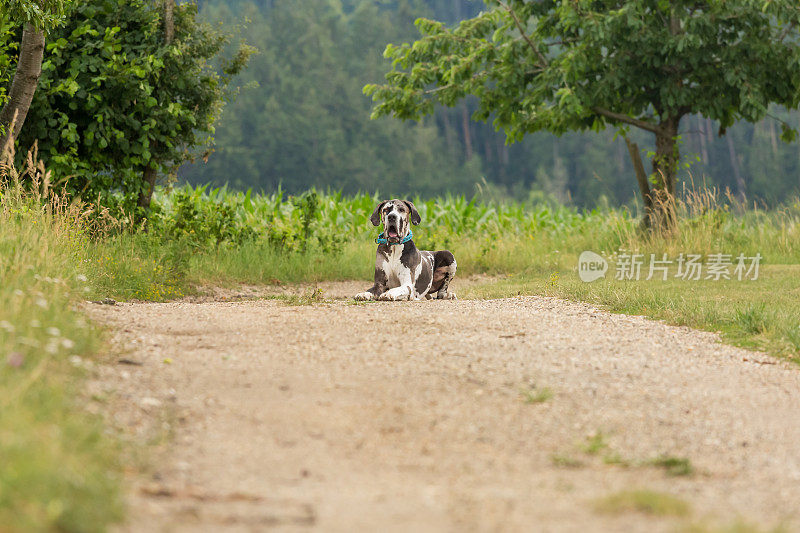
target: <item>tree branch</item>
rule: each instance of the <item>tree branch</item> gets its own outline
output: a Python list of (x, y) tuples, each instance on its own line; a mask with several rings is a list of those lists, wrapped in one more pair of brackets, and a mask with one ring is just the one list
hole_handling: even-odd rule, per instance
[(523, 38), (538, 57), (541, 63), (540, 66), (544, 67), (548, 66), (548, 62), (546, 58), (526, 34), (521, 22), (516, 14), (510, 6), (503, 2), (499, 2), (500, 6), (507, 11), (512, 18), (518, 30)]
[(778, 43), (782, 43), (789, 33), (794, 29), (795, 25), (794, 21), (791, 21), (786, 27), (781, 34), (778, 39)]
[(663, 129), (656, 125), (639, 119), (633, 118), (627, 115), (615, 112), (599, 107), (592, 107), (591, 110), (595, 113), (610, 119), (629, 124), (653, 133), (658, 135), (664, 133)]
[[(18, 137), (24, 123), (40, 77), (45, 43), (44, 33), (30, 24), (25, 24), (23, 31), (16, 71), (7, 96), (7, 101), (0, 111), (0, 125), (4, 129), (0, 138), (0, 146), (4, 147), (8, 141)], [(12, 128), (12, 119), (14, 123)]]

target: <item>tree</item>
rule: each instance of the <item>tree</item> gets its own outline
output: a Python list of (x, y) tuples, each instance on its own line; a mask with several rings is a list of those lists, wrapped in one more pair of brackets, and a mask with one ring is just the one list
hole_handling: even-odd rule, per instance
[[(137, 201), (137, 206), (146, 212), (149, 211), (151, 201), (155, 188), (158, 172), (158, 162), (152, 159), (145, 167), (143, 173), (143, 187), (140, 189)], [(163, 44), (170, 47), (174, 39), (174, 9), (175, 5), (174, 0), (163, 0)]]
[[(739, 119), (754, 122), (764, 118), (772, 102), (795, 110), (800, 98), (800, 46), (797, 29), (800, 21), (800, 8), (794, 0), (734, 0), (703, 2), (684, 0), (574, 0), (567, 2), (552, 0), (484, 0), (491, 9), (448, 30), (442, 23), (422, 18), (415, 22), (423, 37), (412, 44), (389, 45), (384, 55), (394, 61), (385, 85), (367, 85), (364, 91), (376, 101), (372, 116), (392, 115), (402, 119), (416, 119), (434, 112), (437, 104), (453, 106), (467, 95), (476, 95), (480, 104), (472, 118), (485, 121), (493, 116), (495, 128), (504, 129), (508, 141), (518, 141), (531, 132), (545, 130), (559, 135), (572, 130), (600, 130), (611, 124), (624, 136), (632, 126), (655, 135), (655, 147), (649, 179), (639, 180), (645, 206), (652, 205), (659, 225), (669, 225), (673, 215), (671, 207), (676, 190), (676, 172), (679, 160), (679, 128), (682, 118), (695, 112), (720, 123), (720, 135)], [(783, 140), (792, 140), (797, 133), (783, 121)], [(632, 145), (631, 156), (638, 158), (638, 148)]]
[(220, 57), (231, 38), (196, 19), (196, 6), (190, 3), (174, 5), (172, 39), (165, 39), (164, 7), (149, 0), (87, 0), (76, 7), (65, 25), (53, 33), (37, 93), (31, 107), (29, 122), (20, 139), (22, 145), (31, 146), (38, 141), (41, 157), (56, 175), (70, 176), (66, 185), (69, 192), (96, 201), (99, 197), (108, 199), (115, 190), (123, 192), (126, 210), (148, 205), (153, 183), (143, 178), (146, 169), (154, 170), (146, 177), (155, 179), (155, 172), (170, 173), (183, 161), (202, 154), (213, 140), (214, 123), (228, 94), (227, 87), (232, 78), (244, 68), (253, 49), (244, 45), (238, 47), (229, 60)]
[(24, 123), (39, 80), (45, 44), (45, 32), (54, 28), (62, 19), (68, 0), (0, 0), (0, 10), (4, 19), (24, 25), (15, 74), (4, 104), (0, 110), (0, 153), (4, 152), (7, 144), (18, 136)]

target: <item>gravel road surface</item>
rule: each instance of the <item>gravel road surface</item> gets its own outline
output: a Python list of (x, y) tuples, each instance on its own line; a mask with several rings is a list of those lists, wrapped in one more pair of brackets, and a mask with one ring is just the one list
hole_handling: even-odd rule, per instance
[[(295, 306), (279, 300), (181, 302), (153, 304), (88, 305), (91, 315), (113, 329), (116, 342), (91, 387), (109, 397), (110, 420), (135, 442), (148, 443), (151, 461), (129, 479), (129, 520), (120, 531), (171, 531), (665, 531), (750, 524), (762, 530), (778, 526), (798, 531), (800, 510), (800, 368), (766, 356), (720, 344), (714, 335), (603, 311), (581, 304), (541, 296), (504, 299), (355, 304), (346, 298)], [(654, 505), (669, 494), (687, 504), (684, 513), (608, 503), (611, 496), (625, 503), (631, 491), (648, 491)], [(359, 283), (330, 285), (328, 295), (344, 296), (363, 289)], [(672, 473), (667, 469), (655, 463), (657, 458), (672, 458)]]

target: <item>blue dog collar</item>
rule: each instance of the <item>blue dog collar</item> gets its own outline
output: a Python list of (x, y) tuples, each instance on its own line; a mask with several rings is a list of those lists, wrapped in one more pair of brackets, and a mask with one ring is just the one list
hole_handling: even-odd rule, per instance
[(413, 239), (413, 234), (410, 228), (408, 233), (400, 242), (396, 243), (389, 243), (387, 239), (384, 237), (384, 233), (380, 233), (378, 237), (376, 238), (375, 242), (378, 244), (396, 245), (400, 244), (404, 244), (409, 241)]

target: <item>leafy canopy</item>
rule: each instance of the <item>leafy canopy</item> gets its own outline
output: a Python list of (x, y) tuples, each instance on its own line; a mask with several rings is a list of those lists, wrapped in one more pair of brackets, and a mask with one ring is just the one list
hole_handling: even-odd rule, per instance
[(39, 30), (50, 31), (60, 24), (65, 14), (67, 9), (73, 2), (73, 0), (0, 0), (0, 11), (3, 15), (1, 17), (19, 24), (23, 24), (30, 23)]
[(51, 35), (40, 81), (20, 141), (21, 146), (28, 147), (37, 141), (41, 156), (56, 176), (69, 176), (68, 191), (94, 200), (115, 190), (122, 190), (131, 201), (143, 186), (141, 175), (143, 167), (152, 165), (163, 171), (169, 171), (212, 141), (214, 122), (220, 111), (230, 79), (243, 68), (252, 49), (244, 47), (231, 59), (214, 68), (211, 63), (221, 54), (229, 39), (206, 24), (196, 21), (196, 4), (179, 4), (174, 11), (174, 41), (165, 45), (159, 4), (147, 0), (87, 0), (75, 9), (66, 24)]
[[(364, 91), (376, 101), (373, 116), (392, 115), (402, 119), (417, 119), (434, 111), (436, 104), (451, 106), (467, 95), (476, 95), (481, 103), (473, 118), (486, 120), (493, 116), (495, 127), (504, 129), (509, 140), (519, 140), (526, 134), (544, 129), (557, 134), (572, 130), (603, 129), (607, 123), (624, 128), (630, 125), (663, 135), (662, 123), (694, 112), (720, 122), (721, 131), (738, 120), (757, 121), (766, 115), (771, 102), (796, 109), (800, 95), (800, 48), (797, 29), (800, 22), (800, 5), (794, 0), (716, 0), (705, 2), (682, 0), (535, 0), (485, 0), (489, 10), (450, 29), (435, 20), (419, 19), (416, 24), (423, 37), (412, 44), (389, 45), (384, 54), (394, 62), (384, 85), (367, 85)], [(796, 133), (784, 123), (784, 138), (789, 141)]]

